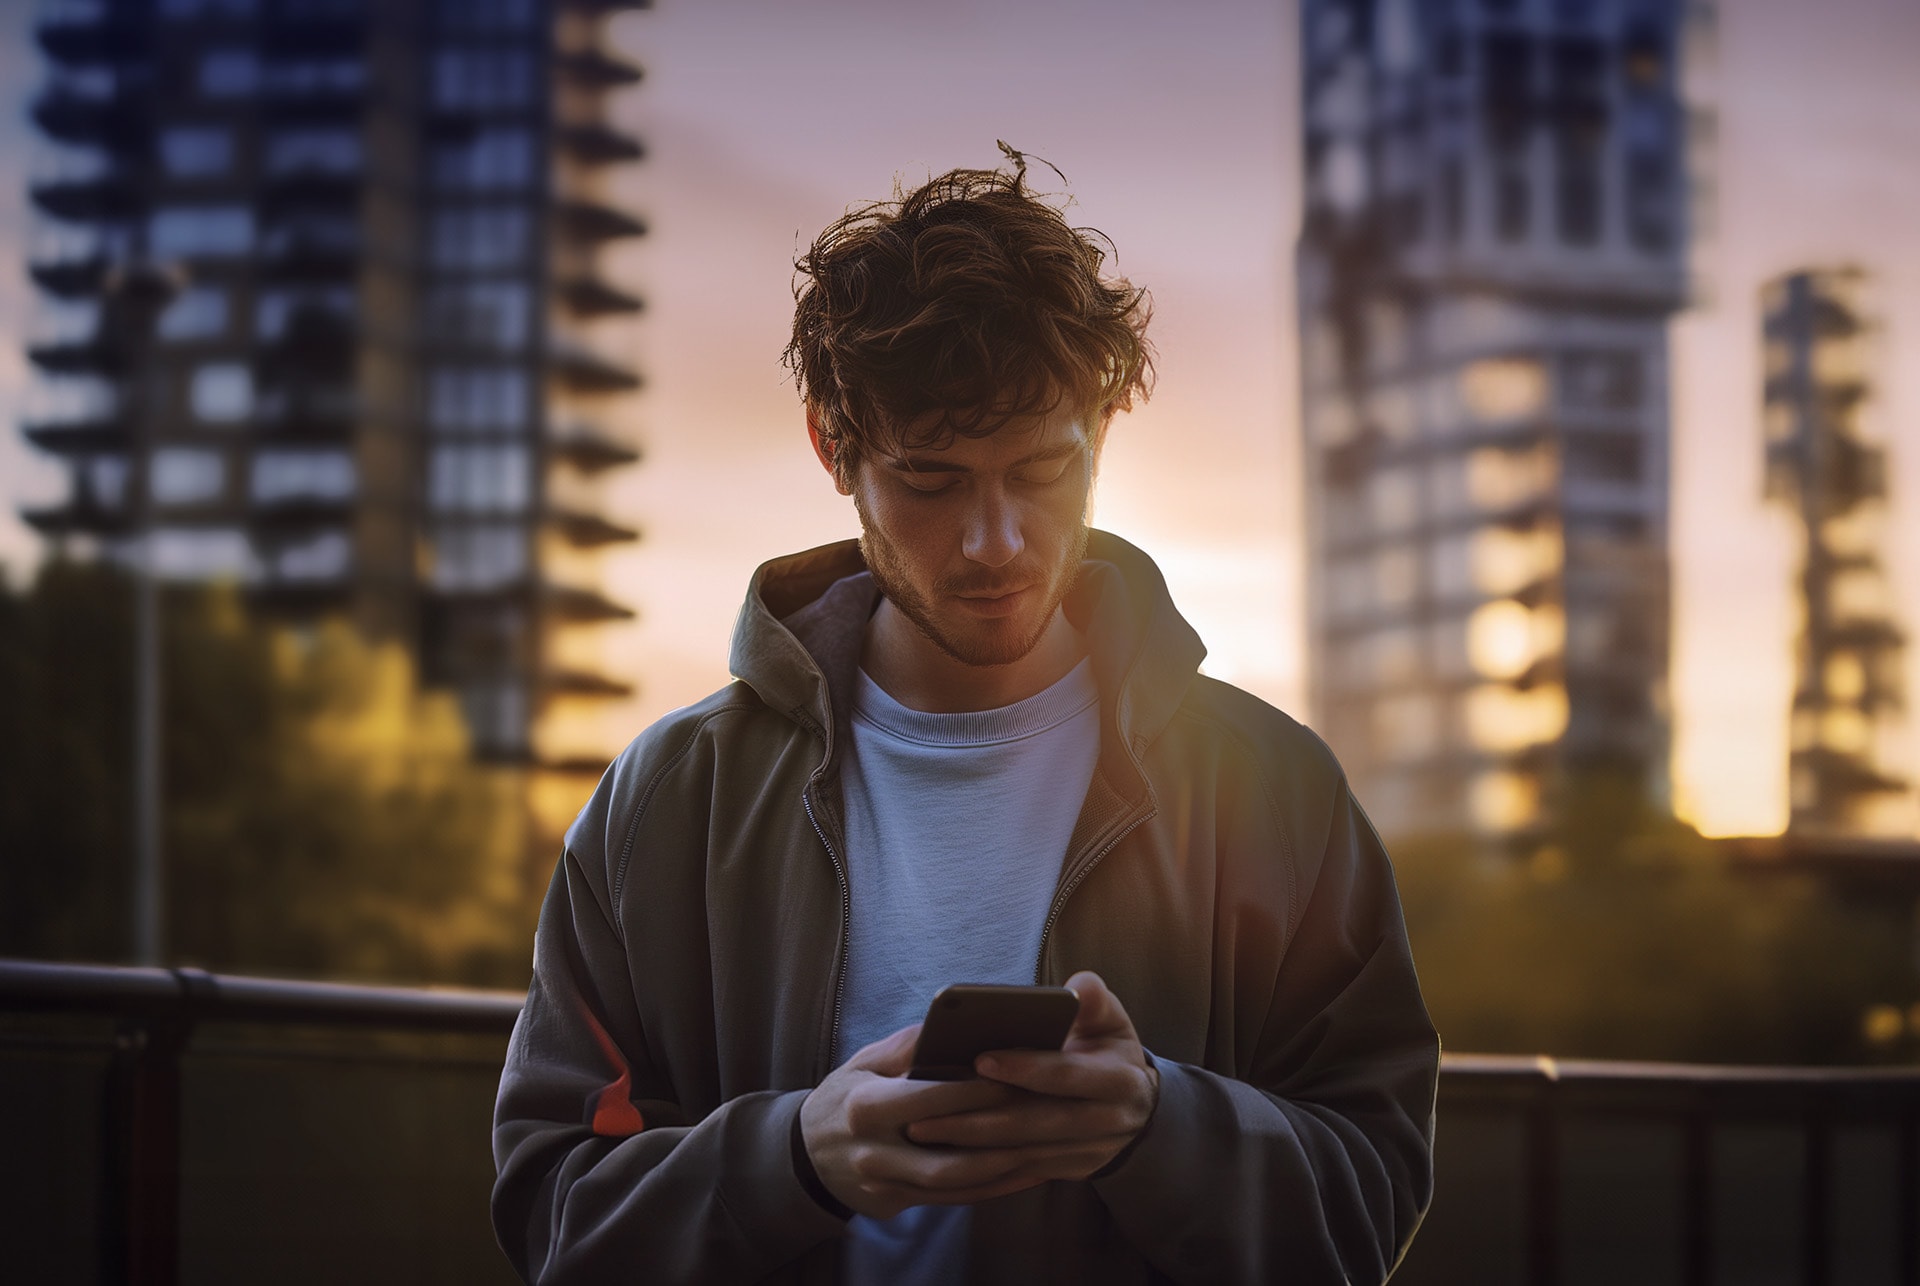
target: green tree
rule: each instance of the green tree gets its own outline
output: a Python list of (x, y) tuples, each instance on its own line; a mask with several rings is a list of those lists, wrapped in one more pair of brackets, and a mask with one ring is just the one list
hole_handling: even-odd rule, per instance
[(1520, 857), (1483, 855), (1463, 836), (1430, 836), (1399, 841), (1392, 849), (1423, 991), (1449, 1050), (1701, 1062), (1837, 1063), (1878, 1058), (1861, 1036), (1861, 1015), (1874, 1002), (1919, 1000), (1908, 955), (1909, 927), (1902, 918), (1841, 902), (1810, 878), (1734, 871), (1713, 842), (1651, 806), (1624, 780), (1595, 774), (1570, 781), (1559, 798), (1559, 822), (1538, 848)]
[[(297, 632), (253, 623), (230, 588), (169, 589), (164, 614), (164, 837), (169, 956), (219, 970), (523, 985), (533, 913), (521, 879), (526, 840), (524, 793), (515, 773), (474, 763), (456, 705), (447, 694), (422, 690), (402, 649), (369, 643), (340, 621)], [(0, 847), (0, 953), (67, 959), (124, 959), (130, 939), (131, 591), (124, 577), (103, 567), (55, 562), (23, 593), (0, 591)]]

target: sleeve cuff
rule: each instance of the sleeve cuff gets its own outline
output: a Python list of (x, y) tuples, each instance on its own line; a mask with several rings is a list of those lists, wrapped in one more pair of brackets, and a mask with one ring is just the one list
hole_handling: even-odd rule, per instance
[(844, 1221), (850, 1219), (855, 1212), (832, 1195), (819, 1177), (805, 1146), (801, 1125), (800, 1114), (796, 1111), (790, 1131), (790, 1142), (793, 1170), (801, 1185), (820, 1207), (835, 1218)]

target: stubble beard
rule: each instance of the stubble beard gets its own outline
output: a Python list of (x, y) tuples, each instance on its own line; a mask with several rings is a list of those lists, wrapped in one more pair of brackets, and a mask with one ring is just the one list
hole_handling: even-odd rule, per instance
[[(859, 545), (869, 570), (883, 596), (934, 645), (953, 660), (972, 667), (1004, 666), (1023, 659), (1039, 645), (1062, 602), (1077, 582), (1090, 535), (1086, 521), (1079, 521), (1065, 566), (1050, 569), (1051, 585), (1048, 599), (1030, 634), (1007, 641), (984, 638), (977, 641), (956, 639), (938, 624), (931, 605), (915, 588), (895, 547), (869, 520), (868, 514), (857, 493), (854, 498), (862, 529)], [(968, 584), (943, 581), (935, 586), (935, 593), (947, 596), (967, 590)]]

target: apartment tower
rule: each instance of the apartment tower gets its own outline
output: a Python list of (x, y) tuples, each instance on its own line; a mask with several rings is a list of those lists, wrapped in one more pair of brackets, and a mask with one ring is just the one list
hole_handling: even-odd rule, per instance
[(1686, 301), (1688, 116), (1679, 73), (1689, 7), (1678, 0), (1302, 0), (1305, 209), (1297, 259), (1308, 552), (1309, 678), (1314, 715), (1383, 832), (1472, 830), (1497, 843), (1522, 842), (1549, 818), (1554, 786), (1584, 765), (1627, 773), (1664, 801), (1668, 758), (1668, 320)]
[[(638, 458), (608, 417), (639, 376), (588, 336), (641, 305), (601, 270), (602, 250), (643, 227), (605, 195), (610, 167), (639, 158), (640, 143), (608, 124), (606, 98), (641, 72), (606, 50), (603, 28), (614, 11), (645, 6), (580, 0), (69, 0), (44, 6), (35, 27), (50, 73), (31, 110), (46, 143), (30, 193), (45, 224), (29, 258), (54, 322), (29, 350), (43, 377), (25, 433), (66, 465), (72, 484), (64, 502), (25, 515), (48, 538), (110, 557), (127, 556), (150, 528), (152, 565), (167, 579), (234, 579), (257, 609), (286, 621), (345, 614), (373, 636), (405, 641), (428, 681), (457, 691), (480, 753), (499, 761), (567, 767), (591, 752), (542, 737), (542, 724), (571, 701), (627, 691), (590, 661), (574, 627), (633, 615), (597, 589), (593, 552), (637, 533), (595, 512), (593, 480)], [(127, 267), (154, 264), (175, 275), (177, 292), (151, 323), (123, 298)]]

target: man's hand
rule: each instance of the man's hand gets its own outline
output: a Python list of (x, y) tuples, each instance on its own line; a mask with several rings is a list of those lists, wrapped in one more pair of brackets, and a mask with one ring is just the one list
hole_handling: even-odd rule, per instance
[(1026, 1172), (1037, 1156), (1023, 1149), (944, 1149), (924, 1146), (907, 1138), (907, 1126), (927, 1118), (994, 1110), (1027, 1096), (1009, 1085), (983, 1079), (955, 1083), (906, 1079), (920, 1025), (915, 1024), (860, 1050), (810, 1093), (800, 1109), (802, 1139), (820, 1180), (834, 1197), (859, 1214), (886, 1219), (911, 1206), (970, 1204), (1035, 1186), (1049, 1176)]
[(1085, 1179), (1107, 1164), (1144, 1129), (1157, 1103), (1159, 1082), (1122, 1005), (1097, 974), (1083, 970), (1065, 983), (1080, 998), (1079, 1012), (1061, 1051), (1002, 1051), (980, 1056), (975, 1068), (986, 1081), (1028, 1092), (996, 1102), (955, 1108), (911, 1123), (905, 1132), (914, 1143), (958, 1145), (979, 1156), (1015, 1155), (1021, 1161), (1008, 1175), (1032, 1181)]

